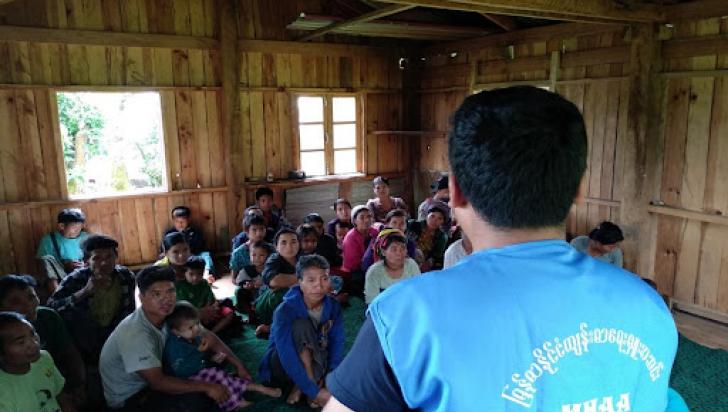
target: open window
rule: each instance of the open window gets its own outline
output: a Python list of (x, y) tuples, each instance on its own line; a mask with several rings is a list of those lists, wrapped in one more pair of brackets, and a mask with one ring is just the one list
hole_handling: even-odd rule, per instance
[(66, 179), (69, 197), (74, 199), (167, 191), (166, 168), (160, 97), (158, 92), (80, 92), (58, 91), (56, 97)]

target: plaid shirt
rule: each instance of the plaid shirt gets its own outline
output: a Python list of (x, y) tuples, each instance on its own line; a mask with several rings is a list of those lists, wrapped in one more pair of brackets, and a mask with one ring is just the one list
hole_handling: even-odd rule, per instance
[[(89, 268), (82, 268), (76, 270), (64, 278), (56, 292), (49, 298), (47, 305), (59, 312), (66, 319), (71, 312), (79, 312), (90, 313), (89, 299), (84, 299), (78, 302), (74, 302), (73, 294), (84, 288), (88, 282), (92, 272)], [(116, 325), (123, 319), (134, 311), (136, 303), (134, 294), (135, 288), (135, 276), (128, 268), (118, 265), (114, 268), (114, 274), (120, 278), (121, 298), (120, 312), (113, 318), (112, 325)]]

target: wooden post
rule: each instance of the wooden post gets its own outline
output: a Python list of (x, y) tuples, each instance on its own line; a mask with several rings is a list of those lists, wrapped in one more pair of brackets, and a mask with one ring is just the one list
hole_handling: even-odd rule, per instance
[[(239, 207), (238, 178), (244, 183), (244, 176), (236, 176), (234, 165), (242, 165), (241, 118), (239, 87), (239, 78), (237, 8), (237, 2), (233, 0), (217, 0), (219, 18), (222, 92), (221, 98), (222, 106), (222, 128), (224, 145), (226, 149), (225, 162), (225, 171), (227, 190), (227, 206), (229, 227), (238, 228), (242, 212)], [(245, 169), (239, 166), (240, 173)]]
[(664, 122), (663, 100), (664, 96), (664, 81), (659, 74), (662, 68), (661, 48), (654, 25), (642, 24), (632, 26), (632, 34), (629, 79), (628, 131), (622, 143), (624, 153), (622, 169), (624, 184), (620, 212), (620, 223), (624, 233), (624, 247), (626, 267), (643, 277), (653, 278), (655, 247), (656, 219), (648, 213), (647, 209), (651, 200), (659, 196), (662, 144), (660, 138)]

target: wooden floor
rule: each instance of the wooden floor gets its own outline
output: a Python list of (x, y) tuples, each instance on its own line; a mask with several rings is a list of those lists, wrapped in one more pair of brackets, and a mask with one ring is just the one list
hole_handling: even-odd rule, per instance
[(673, 311), (673, 316), (677, 325), (679, 332), (691, 340), (709, 348), (728, 350), (728, 326), (721, 323), (680, 311)]

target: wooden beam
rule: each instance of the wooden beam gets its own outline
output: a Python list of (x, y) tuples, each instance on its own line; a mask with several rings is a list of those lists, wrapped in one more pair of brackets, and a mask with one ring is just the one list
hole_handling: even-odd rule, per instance
[(219, 45), (216, 39), (204, 37), (141, 33), (129, 33), (83, 30), (53, 29), (0, 25), (0, 41), (24, 41), (42, 43), (53, 43), (87, 45), (112, 46), (139, 47), (176, 48), (187, 49), (217, 49)]
[(714, 224), (728, 226), (728, 217), (720, 215), (712, 214), (685, 209), (658, 205), (650, 205), (647, 209), (649, 213), (680, 218)]
[(724, 0), (698, 0), (664, 7), (666, 21), (671, 22), (691, 19), (702, 19), (707, 18), (728, 16), (728, 3)]
[(624, 247), (625, 261), (630, 269), (641, 276), (653, 277), (657, 226), (656, 219), (651, 219), (648, 210), (649, 201), (658, 195), (660, 184), (659, 175), (662, 163), (660, 159), (662, 132), (664, 121), (663, 99), (665, 87), (663, 79), (658, 75), (662, 68), (662, 64), (660, 43), (654, 25), (634, 25), (631, 43), (629, 73), (628, 128), (622, 142), (623, 158), (622, 168), (623, 184), (619, 221), (625, 235)]
[(598, 22), (604, 22), (608, 21), (628, 23), (633, 22), (652, 22), (664, 20), (664, 13), (656, 7), (642, 4), (629, 9), (611, 0), (563, 0), (559, 1), (549, 0), (385, 0), (390, 3), (405, 4), (418, 6), (443, 9), (513, 15), (534, 18), (557, 18), (561, 15), (563, 20), (573, 19), (577, 21)]
[(564, 53), (562, 57), (561, 68), (567, 68), (593, 65), (610, 64), (619, 64), (628, 63), (630, 59), (630, 50), (629, 46), (616, 46), (614, 47), (608, 47)]
[(334, 56), (340, 57), (344, 56), (371, 57), (393, 54), (397, 52), (395, 48), (387, 48), (346, 44), (341, 43), (307, 43), (284, 41), (260, 40), (239, 40), (238, 49), (242, 52), (280, 53), (289, 54), (306, 54)]
[(489, 13), (481, 13), (482, 16), (505, 31), (508, 32), (512, 31), (518, 28), (518, 24), (516, 22), (512, 17), (505, 15), (501, 15)]
[(369, 12), (348, 20), (334, 23), (306, 35), (297, 40), (301, 41), (308, 41), (315, 38), (338, 29), (374, 20), (414, 8), (416, 6), (410, 5), (392, 5), (387, 7), (386, 7)]
[(676, 39), (664, 41), (662, 45), (662, 50), (663, 58), (669, 59), (672, 58), (686, 58), (690, 57), (714, 55), (728, 53), (728, 35), (724, 34), (692, 38)]
[[(225, 175), (227, 188), (226, 207), (229, 227), (235, 227), (238, 221), (238, 206), (239, 194), (237, 190), (239, 177), (235, 175), (234, 164), (242, 164), (243, 159), (240, 141), (242, 134), (242, 116), (240, 103), (239, 80), (240, 66), (239, 68), (238, 34), (237, 15), (238, 17), (237, 0), (217, 0), (217, 7), (219, 19), (221, 55), (222, 111), (222, 135), (227, 154), (224, 158)], [(245, 176), (240, 176), (240, 181), (245, 181)]]
[(618, 31), (619, 30), (625, 30), (625, 26), (616, 24), (608, 25), (598, 25), (582, 23), (565, 23), (561, 24), (520, 30), (505, 33), (486, 36), (474, 39), (456, 41), (438, 44), (425, 49), (424, 54), (429, 56), (441, 54), (449, 54), (453, 52), (464, 52), (480, 50), (490, 47), (503, 46), (514, 44), (526, 43), (536, 41), (547, 41), (584, 35), (600, 34)]

